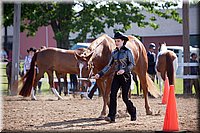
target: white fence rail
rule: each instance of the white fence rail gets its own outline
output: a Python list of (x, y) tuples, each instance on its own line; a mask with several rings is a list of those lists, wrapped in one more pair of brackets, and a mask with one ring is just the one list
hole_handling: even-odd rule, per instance
[[(199, 75), (188, 75), (190, 74), (186, 75), (180, 74), (182, 75), (176, 75), (176, 78), (189, 79), (198, 79), (199, 77)], [(182, 67), (183, 68), (185, 66), (191, 67), (192, 66), (199, 66), (199, 63), (178, 63), (178, 67)]]

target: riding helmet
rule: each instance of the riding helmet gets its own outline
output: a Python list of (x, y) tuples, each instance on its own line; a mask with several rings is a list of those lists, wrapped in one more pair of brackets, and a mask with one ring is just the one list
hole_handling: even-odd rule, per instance
[(149, 46), (149, 48), (155, 49), (156, 47), (157, 46), (153, 43), (150, 43)]

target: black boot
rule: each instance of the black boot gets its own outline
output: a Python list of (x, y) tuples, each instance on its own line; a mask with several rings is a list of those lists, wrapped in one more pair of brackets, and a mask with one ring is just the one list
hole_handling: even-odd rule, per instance
[(89, 93), (88, 96), (91, 100), (93, 96), (93, 94), (91, 93)]
[(92, 98), (94, 94), (94, 93), (98, 87), (96, 82), (95, 84), (88, 95), (88, 96), (91, 100)]
[(136, 121), (136, 108), (134, 106), (134, 110), (132, 114), (131, 115), (131, 121)]
[(132, 115), (131, 117), (131, 121), (136, 121), (136, 115)]
[(105, 121), (107, 121), (111, 123), (115, 123), (115, 119), (110, 117), (105, 117)]

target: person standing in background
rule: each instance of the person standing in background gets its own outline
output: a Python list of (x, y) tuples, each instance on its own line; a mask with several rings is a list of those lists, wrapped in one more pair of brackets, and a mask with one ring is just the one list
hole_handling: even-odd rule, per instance
[(154, 52), (156, 47), (154, 43), (150, 43), (149, 46), (149, 50), (147, 54), (148, 60), (148, 70), (147, 71), (150, 76), (150, 77), (154, 83), (155, 80), (155, 77), (156, 73), (155, 68), (156, 60), (156, 56), (155, 52)]
[[(199, 86), (200, 88), (199, 79), (197, 78), (193, 78), (195, 79), (191, 79), (190, 82), (190, 88), (192, 89), (193, 84), (195, 89), (196, 95), (199, 99), (200, 94), (200, 90)], [(199, 66), (191, 66), (190, 69), (190, 74), (193, 75), (199, 75)], [(192, 53), (191, 56), (190, 63), (198, 63), (197, 58), (197, 54), (196, 53)]]
[(4, 47), (2, 49), (1, 47), (0, 55), (1, 61), (4, 62), (8, 61), (8, 55)]
[[(31, 64), (31, 62), (35, 52), (36, 52), (36, 49), (31, 47), (32, 48), (28, 49), (27, 50), (28, 55), (26, 57), (25, 55), (24, 66), (24, 75), (29, 71)], [(42, 83), (40, 80), (38, 83), (39, 94), (41, 91), (41, 87)], [(35, 91), (36, 93), (36, 90)]]

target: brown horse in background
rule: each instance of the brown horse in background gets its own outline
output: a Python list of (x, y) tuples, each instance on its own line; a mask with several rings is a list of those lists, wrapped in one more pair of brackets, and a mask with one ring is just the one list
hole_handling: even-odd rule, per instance
[[(149, 91), (152, 95), (156, 97), (160, 96), (158, 91), (157, 91), (155, 86), (147, 73), (147, 56), (145, 48), (141, 42), (136, 38), (132, 36), (128, 36), (129, 40), (126, 45), (132, 52), (133, 53), (136, 65), (134, 69), (133, 70), (138, 76), (140, 80), (142, 88), (144, 93), (145, 103), (146, 112), (147, 116), (152, 114), (148, 101), (148, 97), (147, 92)], [(89, 45), (87, 52), (86, 50), (82, 55), (77, 54), (77, 57), (80, 57), (80, 59), (83, 59), (87, 57), (92, 54), (91, 58), (88, 59), (90, 60), (84, 60), (88, 63), (88, 67), (93, 66), (93, 70), (94, 74), (98, 73), (101, 70), (107, 65), (110, 59), (112, 51), (116, 48), (115, 43), (113, 39), (108, 36), (108, 35), (104, 34), (91, 43), (90, 47)], [(100, 88), (103, 95), (103, 102), (104, 102), (102, 111), (100, 117), (104, 117), (106, 114), (106, 107), (107, 103), (109, 106), (109, 97), (111, 85), (113, 77), (113, 72), (115, 71), (111, 67), (110, 71), (99, 79), (96, 80), (98, 87)]]
[[(8, 61), (8, 63), (6, 65), (6, 73), (8, 84), (7, 90), (9, 90), (7, 92), (8, 96), (11, 92), (11, 83), (12, 69), (12, 61)], [(23, 74), (19, 69), (19, 74), (21, 78), (23, 75)]]
[(168, 77), (169, 81), (169, 85), (174, 85), (175, 83), (175, 79), (176, 71), (178, 66), (178, 62), (176, 54), (172, 51), (171, 50), (167, 50), (166, 43), (162, 43), (164, 44), (160, 44), (160, 48), (158, 49), (160, 49), (157, 57), (156, 63), (156, 67), (157, 75), (160, 76), (161, 76), (161, 78), (165, 81), (166, 76)]
[[(58, 86), (59, 94), (60, 96), (62, 91), (61, 84), (61, 78), (65, 79), (64, 80), (64, 85), (65, 83), (64, 90), (64, 95), (66, 96), (67, 93), (68, 95), (68, 87), (67, 89), (68, 85), (67, 80), (67, 75), (65, 74), (60, 73), (56, 71), (55, 70), (55, 74), (58, 80), (58, 84), (59, 88)], [(46, 49), (46, 46), (41, 46), (39, 50), (38, 48), (38, 52), (43, 50)]]
[(9, 95), (11, 90), (11, 82), (12, 68), (12, 63), (10, 60), (6, 65), (6, 72), (8, 84), (7, 90), (8, 90), (7, 94)]
[[(83, 49), (73, 50), (67, 50), (56, 48), (47, 48), (40, 51), (37, 51), (34, 55), (31, 62), (31, 66), (29, 71), (23, 76), (19, 82), (22, 83), (23, 83), (21, 91), (20, 90), (19, 94), (26, 97), (31, 95), (33, 100), (36, 100), (36, 97), (34, 95), (34, 88), (36, 88), (37, 84), (37, 83), (41, 78), (46, 71), (48, 75), (50, 87), (56, 96), (60, 99), (62, 99), (62, 98), (58, 93), (53, 83), (53, 71), (64, 74), (71, 73), (79, 74), (79, 68), (77, 65), (77, 59), (75, 56), (75, 50), (76, 52), (76, 53), (80, 53), (84, 50)], [(83, 70), (83, 72), (86, 76), (87, 74), (87, 70)], [(37, 65), (37, 71), (35, 68)]]

